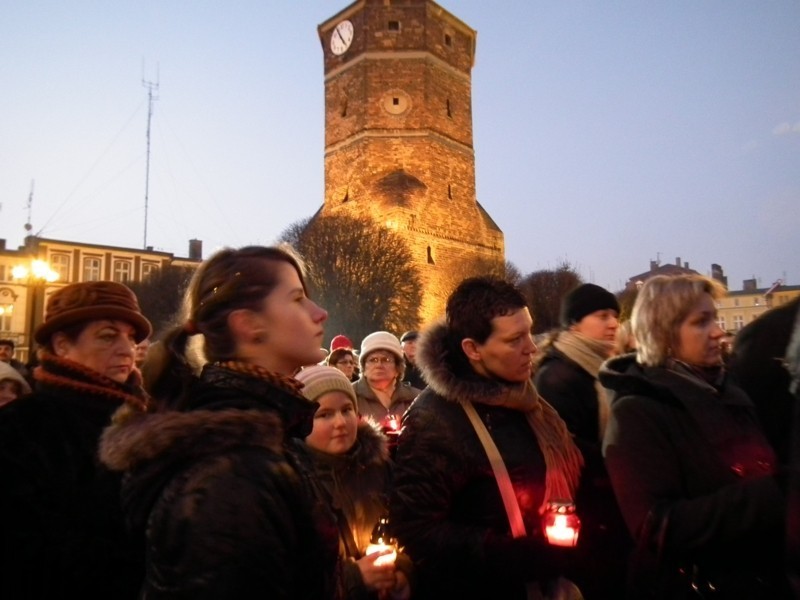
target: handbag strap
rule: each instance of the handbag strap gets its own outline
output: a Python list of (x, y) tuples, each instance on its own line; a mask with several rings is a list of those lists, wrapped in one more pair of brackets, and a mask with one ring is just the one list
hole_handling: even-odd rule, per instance
[(485, 425), (478, 415), (476, 410), (472, 403), (464, 400), (461, 404), (478, 436), (479, 440), (483, 446), (493, 470), (506, 511), (513, 538), (519, 538), (527, 535), (519, 504), (515, 495), (511, 480), (504, 462), (496, 445)]

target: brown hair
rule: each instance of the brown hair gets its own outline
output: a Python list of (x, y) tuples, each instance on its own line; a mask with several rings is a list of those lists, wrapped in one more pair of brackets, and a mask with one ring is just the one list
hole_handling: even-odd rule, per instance
[[(163, 342), (149, 358), (144, 387), (158, 400), (172, 402), (182, 392), (192, 372), (198, 372), (205, 362), (215, 362), (235, 359), (236, 343), (228, 324), (228, 317), (233, 311), (242, 309), (261, 310), (266, 299), (279, 282), (278, 267), (283, 262), (295, 268), (305, 291), (305, 272), (301, 261), (289, 246), (274, 247), (248, 246), (238, 249), (224, 248), (202, 263), (193, 276), (184, 297), (181, 324), (166, 332)], [(195, 334), (202, 334), (202, 345), (200, 352), (188, 347), (188, 339)]]
[(348, 356), (352, 357), (357, 365), (358, 362), (353, 349), (345, 348), (337, 348), (330, 353), (327, 357), (325, 363), (329, 366), (335, 366), (337, 362)]

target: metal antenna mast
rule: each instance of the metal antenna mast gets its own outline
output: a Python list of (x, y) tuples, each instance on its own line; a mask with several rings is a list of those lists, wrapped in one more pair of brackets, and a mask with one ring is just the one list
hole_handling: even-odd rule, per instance
[(32, 208), (34, 188), (34, 179), (31, 182), (31, 187), (26, 207), (27, 211), (27, 221), (24, 227), (29, 236), (32, 229)]
[(153, 109), (153, 102), (159, 98), (153, 92), (157, 92), (159, 87), (159, 77), (157, 72), (157, 78), (155, 82), (146, 80), (142, 76), (142, 85), (148, 89), (148, 111), (146, 141), (146, 171), (145, 184), (144, 225), (144, 248), (147, 249), (147, 233), (148, 219), (149, 197), (150, 156), (151, 136), (151, 124)]

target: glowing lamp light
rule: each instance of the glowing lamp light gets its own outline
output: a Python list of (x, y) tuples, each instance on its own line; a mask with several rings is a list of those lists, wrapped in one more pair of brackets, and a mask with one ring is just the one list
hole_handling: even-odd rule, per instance
[(51, 268), (47, 262), (40, 260), (32, 260), (30, 269), (24, 266), (16, 266), (12, 268), (12, 277), (17, 280), (32, 278), (38, 281), (45, 281), (49, 283), (56, 281), (59, 277), (58, 273)]
[(547, 510), (543, 516), (543, 525), (546, 538), (551, 545), (567, 547), (573, 547), (577, 545), (581, 524), (580, 520), (575, 511), (575, 505), (570, 502), (560, 502), (556, 501), (548, 504)]
[(377, 558), (374, 563), (376, 567), (395, 563), (397, 556), (397, 545), (396, 540), (389, 535), (388, 528), (389, 521), (387, 517), (381, 517), (373, 530), (369, 544), (366, 549), (365, 555), (369, 555), (391, 549), (391, 553), (386, 554)]

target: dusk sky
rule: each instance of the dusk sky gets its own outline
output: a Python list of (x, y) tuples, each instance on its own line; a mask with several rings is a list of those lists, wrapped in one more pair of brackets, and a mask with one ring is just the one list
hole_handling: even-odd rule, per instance
[[(713, 262), (723, 266), (732, 290), (752, 276), (765, 288), (779, 278), (800, 285), (800, 3), (796, 0), (689, 0), (633, 1), (443, 0), (439, 3), (478, 32), (472, 87), (478, 199), (505, 233), (506, 255), (524, 274), (568, 261), (588, 280), (617, 291), (629, 277), (648, 269), (650, 260), (673, 263), (677, 256), (705, 275)], [(147, 91), (141, 79), (159, 82), (152, 123), (147, 245), (186, 257), (190, 238), (202, 239), (206, 257), (219, 247), (272, 243), (289, 224), (313, 214), (323, 201), (323, 54), (316, 27), (349, 4), (330, 0), (233, 0), (228, 2), (156, 0), (74, 1), (0, 1), (0, 235), (11, 249), (23, 243), (31, 182), (35, 180), (31, 215), (34, 233), (44, 237), (137, 248), (144, 246)]]

